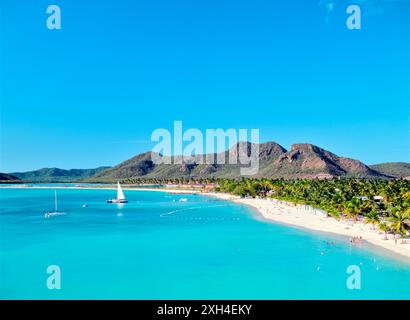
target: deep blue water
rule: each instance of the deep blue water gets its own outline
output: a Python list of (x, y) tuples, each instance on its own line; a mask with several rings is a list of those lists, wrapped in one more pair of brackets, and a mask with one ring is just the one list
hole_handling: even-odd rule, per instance
[[(136, 191), (125, 191), (129, 203), (122, 206), (104, 203), (115, 196), (114, 190), (58, 189), (59, 207), (67, 215), (44, 219), (44, 212), (53, 209), (54, 189), (0, 189), (0, 298), (5, 299), (337, 299), (410, 299), (410, 263), (406, 260), (367, 245), (352, 248), (346, 238), (327, 234), (317, 233), (263, 221), (256, 212), (244, 206), (199, 195), (173, 195), (160, 192)], [(49, 265), (58, 265), (61, 271), (61, 290), (51, 290), (46, 287), (47, 276), (46, 270)], [(361, 290), (349, 290), (346, 285), (347, 276), (346, 270), (349, 265), (357, 265), (361, 271)], [(187, 198), (188, 202), (180, 202), (180, 198)]]

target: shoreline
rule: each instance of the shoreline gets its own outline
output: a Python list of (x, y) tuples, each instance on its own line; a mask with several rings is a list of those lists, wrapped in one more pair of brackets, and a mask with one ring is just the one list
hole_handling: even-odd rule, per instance
[[(268, 221), (316, 231), (336, 234), (346, 236), (350, 238), (356, 237), (371, 244), (382, 248), (406, 258), (410, 259), (410, 242), (408, 238), (406, 243), (401, 243), (402, 239), (398, 239), (396, 245), (394, 235), (388, 234), (388, 240), (382, 240), (385, 236), (384, 233), (378, 230), (373, 230), (371, 225), (359, 221), (354, 223), (350, 221), (338, 220), (332, 217), (324, 215), (322, 210), (312, 208), (308, 206), (294, 204), (271, 198), (266, 199), (258, 198), (241, 198), (231, 194), (212, 192), (204, 192), (199, 190), (156, 188), (130, 188), (124, 185), (122, 190), (131, 191), (149, 191), (162, 192), (176, 194), (195, 194), (214, 197), (219, 199), (233, 202), (249, 206), (255, 209)], [(23, 189), (74, 189), (78, 190), (85, 189), (100, 189), (115, 190), (115, 187), (87, 187), (75, 186), (71, 187), (65, 186), (13, 186), (1, 187), (0, 188)]]
[(410, 259), (410, 242), (407, 238), (407, 243), (401, 244), (402, 239), (398, 239), (396, 244), (394, 239), (394, 235), (388, 234), (388, 240), (383, 240), (385, 234), (377, 229), (373, 230), (371, 225), (359, 221), (354, 223), (350, 221), (339, 221), (332, 217), (322, 215), (320, 209), (306, 210), (306, 206), (302, 205), (288, 203), (277, 199), (243, 198), (228, 194), (209, 193), (209, 195), (214, 196), (220, 199), (231, 201), (249, 206), (255, 209), (268, 221), (298, 227), (305, 229), (321, 232), (331, 233), (349, 237), (351, 239), (354, 237), (361, 237), (361, 240), (382, 248), (406, 258)]

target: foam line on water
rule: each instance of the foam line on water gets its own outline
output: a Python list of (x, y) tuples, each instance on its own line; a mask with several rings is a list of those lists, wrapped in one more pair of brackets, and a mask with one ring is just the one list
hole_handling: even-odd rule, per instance
[(205, 206), (196, 207), (192, 207), (180, 209), (174, 210), (166, 213), (160, 214), (160, 216), (161, 218), (166, 217), (170, 215), (174, 214), (178, 212), (193, 210), (198, 209), (203, 209), (216, 207), (220, 207), (233, 206), (229, 204), (225, 204), (223, 205)]

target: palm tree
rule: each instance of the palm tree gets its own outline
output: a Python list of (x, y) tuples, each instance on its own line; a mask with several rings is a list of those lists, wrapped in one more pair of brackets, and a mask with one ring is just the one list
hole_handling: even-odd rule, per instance
[(355, 221), (356, 221), (358, 216), (361, 211), (360, 210), (361, 204), (361, 200), (357, 198), (353, 198), (348, 202), (346, 207), (345, 212), (349, 218), (351, 218)]
[(391, 228), (386, 222), (383, 222), (379, 223), (379, 229), (385, 233), (384, 240), (387, 240), (387, 234), (391, 229)]
[(400, 236), (405, 237), (407, 229), (408, 230), (410, 230), (410, 208), (407, 208), (407, 210), (403, 212), (404, 211), (395, 210), (392, 214), (388, 219), (392, 223), (392, 227), (396, 233), (402, 235)]
[(373, 231), (375, 228), (375, 224), (376, 224), (380, 221), (379, 214), (374, 210), (373, 210), (368, 213), (367, 214), (365, 218), (365, 223), (370, 223), (372, 226)]

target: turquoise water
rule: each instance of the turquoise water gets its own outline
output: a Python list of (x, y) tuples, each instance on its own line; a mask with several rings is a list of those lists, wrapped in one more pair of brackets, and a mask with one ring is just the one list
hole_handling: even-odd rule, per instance
[[(124, 205), (108, 204), (104, 201), (115, 196), (114, 190), (92, 190), (58, 189), (59, 206), (67, 215), (44, 219), (44, 212), (53, 209), (54, 189), (0, 189), (0, 298), (5, 299), (340, 299), (410, 299), (410, 263), (371, 246), (351, 247), (346, 238), (326, 234), (316, 233), (263, 221), (256, 212), (244, 206), (199, 195), (173, 195), (160, 192), (136, 191), (124, 191), (130, 202)], [(45, 271), (49, 265), (58, 265), (61, 270), (61, 290), (48, 290), (46, 284), (48, 275)], [(346, 285), (348, 265), (358, 265), (361, 271), (361, 290), (349, 290)], [(187, 198), (188, 202), (180, 202), (180, 198)], [(89, 204), (85, 209), (81, 204)]]

